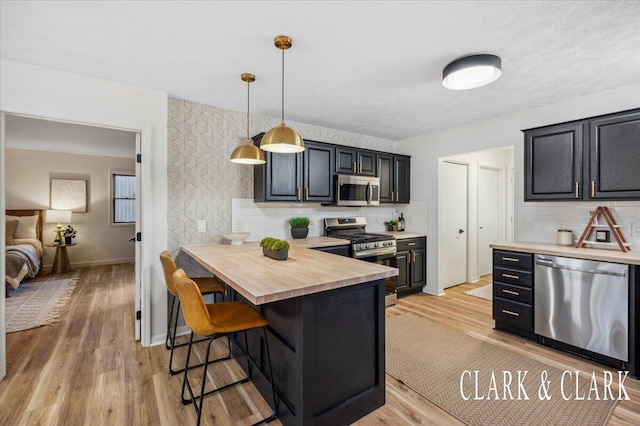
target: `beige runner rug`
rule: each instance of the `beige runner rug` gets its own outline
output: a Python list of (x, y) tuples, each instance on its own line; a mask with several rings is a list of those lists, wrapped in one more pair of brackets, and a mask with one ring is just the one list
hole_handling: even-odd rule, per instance
[(6, 333), (29, 329), (58, 322), (61, 309), (65, 306), (74, 290), (78, 278), (47, 281), (36, 281), (21, 284), (6, 300)]
[[(453, 331), (423, 317), (409, 313), (386, 319), (386, 372), (441, 408), (467, 424), (473, 425), (602, 425), (606, 423), (618, 401), (609, 396), (606, 401), (602, 384), (602, 370), (594, 372), (598, 377), (598, 401), (591, 385), (591, 372), (581, 372), (576, 386), (576, 372), (570, 371), (571, 376), (559, 369), (481, 340)], [(526, 372), (520, 390), (518, 384), (518, 371)], [(504, 385), (509, 373), (513, 379), (506, 392)], [(618, 399), (618, 386), (611, 386), (613, 398)], [(476, 371), (478, 372), (477, 395), (483, 399), (476, 399)], [(614, 371), (613, 384), (617, 383), (618, 378)], [(576, 396), (585, 398), (576, 401)], [(565, 373), (564, 386), (561, 381)], [(562, 390), (568, 400), (563, 399)], [(492, 374), (495, 380), (492, 387)]]
[(492, 288), (492, 284), (489, 284), (484, 286), (476, 288), (471, 290), (465, 291), (465, 295), (466, 294), (487, 300), (492, 300), (493, 292)]

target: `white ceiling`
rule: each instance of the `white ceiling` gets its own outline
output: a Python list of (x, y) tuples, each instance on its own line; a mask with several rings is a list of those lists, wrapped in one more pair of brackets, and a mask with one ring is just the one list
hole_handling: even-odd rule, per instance
[[(246, 84), (239, 79), (242, 72), (256, 73), (257, 81), (252, 84), (252, 112), (279, 118), (281, 54), (273, 45), (274, 35), (283, 34), (293, 37), (294, 47), (286, 53), (286, 119), (396, 140), (441, 129), (500, 116), (640, 81), (640, 1), (530, 1), (402, 2), (398, 1), (284, 2), (63, 2), (1, 1), (0, 54), (4, 58), (163, 91), (177, 97), (239, 111), (246, 110)], [(502, 57), (503, 75), (495, 84), (468, 91), (450, 91), (441, 87), (441, 69), (455, 58), (474, 53), (493, 53)]]
[(135, 141), (135, 133), (124, 131), (90, 126), (57, 122), (12, 115), (6, 115), (6, 146), (10, 148), (86, 155), (134, 158), (136, 150)]

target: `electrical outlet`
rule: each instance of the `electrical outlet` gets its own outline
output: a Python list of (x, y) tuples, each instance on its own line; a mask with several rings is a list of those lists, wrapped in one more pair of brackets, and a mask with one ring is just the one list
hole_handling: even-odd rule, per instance
[(198, 220), (197, 223), (197, 231), (201, 233), (206, 232), (207, 228), (206, 220)]
[(632, 223), (631, 226), (631, 237), (640, 237), (640, 223)]

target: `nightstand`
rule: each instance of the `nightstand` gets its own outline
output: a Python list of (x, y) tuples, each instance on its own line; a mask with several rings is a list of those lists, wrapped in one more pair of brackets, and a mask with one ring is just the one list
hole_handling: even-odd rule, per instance
[(68, 272), (71, 270), (67, 251), (67, 247), (76, 245), (76, 242), (71, 244), (64, 244), (60, 245), (48, 244), (45, 246), (50, 247), (56, 247), (56, 252), (52, 269), (52, 274), (59, 274)]

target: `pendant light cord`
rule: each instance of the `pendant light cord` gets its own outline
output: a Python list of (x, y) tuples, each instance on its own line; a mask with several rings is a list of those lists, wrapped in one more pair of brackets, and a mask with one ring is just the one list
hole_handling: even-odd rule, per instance
[(250, 88), (250, 81), (247, 81), (247, 141), (251, 140), (250, 139), (250, 122), (249, 124), (250, 118), (250, 104), (249, 102), (250, 98), (249, 94)]
[(285, 49), (282, 49), (282, 90), (281, 97), (282, 95), (281, 105), (282, 117), (281, 121), (284, 122), (284, 101), (285, 91), (284, 87), (285, 81), (285, 58), (284, 60), (285, 53)]

